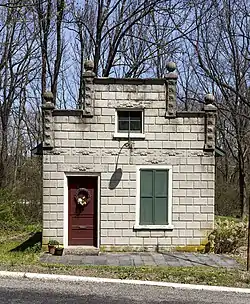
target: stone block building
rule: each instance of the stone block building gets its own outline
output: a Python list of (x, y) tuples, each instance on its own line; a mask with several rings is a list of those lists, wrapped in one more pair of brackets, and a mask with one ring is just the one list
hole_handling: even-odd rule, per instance
[(214, 224), (215, 156), (215, 123), (216, 109), (212, 95), (206, 95), (203, 110), (196, 112), (178, 111), (176, 104), (176, 90), (177, 76), (174, 63), (169, 63), (167, 76), (162, 79), (130, 79), (96, 78), (93, 72), (93, 64), (86, 61), (84, 77), (85, 87), (84, 99), (76, 110), (64, 110), (56, 109), (53, 103), (53, 96), (49, 93), (45, 93), (43, 106), (44, 138), (42, 145), (43, 155), (43, 243), (45, 244), (51, 239), (56, 239), (67, 248), (75, 248), (88, 246), (100, 249), (127, 248), (140, 250), (160, 248), (175, 248), (180, 246), (199, 245), (203, 243)]

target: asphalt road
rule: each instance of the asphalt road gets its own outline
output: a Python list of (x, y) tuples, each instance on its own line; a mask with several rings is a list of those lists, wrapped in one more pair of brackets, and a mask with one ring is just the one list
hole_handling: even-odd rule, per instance
[(44, 303), (48, 304), (55, 303), (66, 304), (71, 303), (102, 304), (128, 304), (132, 303), (139, 304), (153, 304), (157, 303), (180, 304), (204, 304), (209, 303), (232, 304), (250, 304), (250, 294), (246, 294), (218, 292), (190, 291), (163, 287), (146, 286), (103, 283), (76, 283), (48, 281), (44, 282), (36, 280), (22, 279), (0, 279), (0, 303), (7, 304), (13, 303), (23, 304), (32, 303), (39, 304)]

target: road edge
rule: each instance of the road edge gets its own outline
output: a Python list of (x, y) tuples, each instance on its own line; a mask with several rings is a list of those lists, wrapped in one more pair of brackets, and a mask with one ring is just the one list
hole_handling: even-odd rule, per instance
[(18, 272), (0, 271), (0, 277), (11, 278), (22, 278), (42, 280), (53, 281), (78, 282), (108, 283), (128, 284), (135, 285), (142, 285), (151, 286), (166, 287), (175, 289), (198, 290), (210, 291), (221, 292), (244, 293), (250, 294), (250, 288), (240, 288), (221, 286), (199, 285), (191, 284), (173, 283), (169, 282), (147, 281), (136, 280), (118, 279), (91, 277), (78, 276), (64, 275), (50, 274), (40, 273)]

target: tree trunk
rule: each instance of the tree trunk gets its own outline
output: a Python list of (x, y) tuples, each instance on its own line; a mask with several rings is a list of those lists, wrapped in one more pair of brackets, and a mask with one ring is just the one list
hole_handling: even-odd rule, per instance
[(2, 127), (1, 142), (0, 161), (0, 188), (4, 188), (7, 184), (7, 170), (6, 172), (7, 166), (7, 158), (8, 152), (7, 154), (8, 149), (7, 144), (8, 146), (8, 138), (7, 131), (8, 133), (7, 127), (7, 123), (5, 119), (3, 117), (2, 120)]
[(240, 150), (239, 153), (239, 183), (240, 207), (241, 217), (243, 220), (248, 213), (247, 207), (247, 203), (246, 186), (246, 177), (245, 173), (244, 164)]

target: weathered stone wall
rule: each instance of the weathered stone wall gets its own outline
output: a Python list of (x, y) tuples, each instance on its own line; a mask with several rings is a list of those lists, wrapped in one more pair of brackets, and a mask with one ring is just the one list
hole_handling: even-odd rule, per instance
[[(43, 172), (44, 182), (43, 186), (44, 226), (43, 236), (46, 243), (49, 238), (56, 238), (63, 244), (64, 176), (64, 172), (100, 173), (101, 188), (100, 211), (100, 246), (128, 246), (141, 247), (198, 245), (202, 243), (213, 226), (214, 218), (214, 191), (215, 169), (214, 151), (204, 151), (206, 132), (206, 127), (205, 111), (194, 113), (178, 112), (172, 117), (166, 116), (166, 85), (164, 81), (150, 84), (130, 81), (116, 83), (112, 80), (106, 79), (99, 79), (94, 83), (93, 117), (82, 117), (81, 112), (53, 110), (54, 148), (50, 150), (44, 150)], [(173, 176), (172, 223), (175, 229), (163, 231), (134, 231), (136, 199), (136, 166), (141, 164), (172, 165)], [(115, 108), (144, 108), (145, 140), (133, 140), (133, 149), (123, 148), (119, 157), (118, 166), (123, 172), (121, 180), (115, 189), (109, 189), (110, 179), (115, 170), (118, 153), (126, 140), (112, 139), (115, 132)]]

